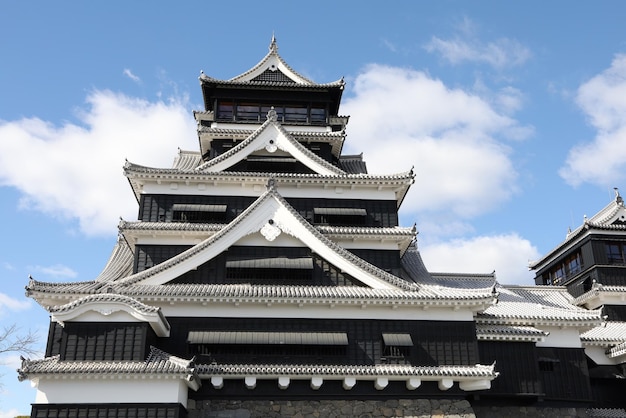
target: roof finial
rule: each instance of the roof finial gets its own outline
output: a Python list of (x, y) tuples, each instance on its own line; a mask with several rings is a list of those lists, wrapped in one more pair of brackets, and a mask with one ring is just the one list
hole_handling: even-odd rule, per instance
[(617, 187), (614, 187), (615, 197), (616, 202), (619, 204), (623, 203), (623, 198), (621, 196)]
[(269, 47), (269, 51), (272, 52), (276, 53), (278, 50), (276, 39), (274, 32), (273, 31), (271, 42)]

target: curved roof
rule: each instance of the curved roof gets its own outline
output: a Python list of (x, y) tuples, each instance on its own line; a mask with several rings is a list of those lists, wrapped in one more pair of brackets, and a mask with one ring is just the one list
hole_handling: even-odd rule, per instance
[(580, 239), (593, 231), (619, 231), (626, 234), (626, 208), (624, 205), (624, 201), (616, 188), (615, 191), (615, 199), (597, 213), (590, 218), (584, 217), (583, 224), (574, 230), (568, 232), (565, 240), (540, 259), (529, 264), (529, 268), (534, 270), (538, 269), (560, 254)]
[(186, 382), (188, 386), (195, 390), (199, 389), (200, 383), (196, 371), (196, 367), (192, 360), (188, 360), (173, 356), (152, 346), (151, 351), (146, 361), (88, 361), (61, 361), (58, 355), (37, 360), (23, 359), (21, 366), (18, 370), (18, 379), (22, 381), (44, 376), (72, 378), (88, 375), (93, 378), (105, 379), (114, 377), (123, 378), (135, 378), (139, 379), (152, 378), (158, 379), (164, 376), (177, 377)]
[(278, 53), (278, 47), (275, 36), (272, 37), (269, 47), (269, 52), (258, 63), (248, 70), (243, 73), (228, 80), (218, 80), (210, 77), (202, 72), (200, 78), (201, 83), (204, 82), (219, 81), (221, 85), (226, 83), (235, 84), (262, 84), (275, 86), (280, 85), (294, 85), (309, 86), (313, 87), (318, 86), (334, 86), (343, 87), (344, 83), (343, 79), (330, 83), (322, 84), (318, 84), (295, 71)]
[(476, 322), (483, 324), (535, 325), (544, 325), (592, 327), (596, 326), (603, 322), (601, 310), (587, 310), (573, 305), (573, 299), (566, 289), (561, 287), (533, 286), (503, 286), (497, 285), (498, 302), (477, 315)]
[(357, 185), (364, 186), (370, 186), (378, 188), (387, 187), (394, 189), (399, 207), (414, 181), (414, 174), (412, 169), (406, 172), (386, 175), (375, 175), (359, 173), (355, 174), (348, 173), (339, 175), (333, 174), (272, 173), (258, 172), (207, 172), (196, 170), (181, 170), (177, 168), (157, 168), (144, 166), (125, 161), (124, 172), (130, 183), (138, 201), (140, 197), (143, 181), (198, 182), (207, 182), (214, 183), (219, 182), (240, 184), (245, 182), (266, 183), (271, 177), (278, 184), (316, 185), (352, 187)]
[(323, 175), (341, 175), (346, 174), (343, 170), (334, 166), (307, 149), (288, 132), (282, 126), (276, 119), (276, 113), (273, 109), (268, 112), (267, 119), (261, 126), (244, 140), (228, 151), (198, 166), (195, 170), (209, 172), (220, 172), (226, 170), (256, 151), (264, 149), (270, 154), (274, 154), (277, 150), (281, 150), (289, 154), (318, 174)]

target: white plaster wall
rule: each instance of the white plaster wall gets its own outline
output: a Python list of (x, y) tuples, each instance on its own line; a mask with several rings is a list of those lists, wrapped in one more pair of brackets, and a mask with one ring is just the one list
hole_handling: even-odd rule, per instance
[(180, 403), (186, 407), (188, 387), (181, 379), (110, 379), (39, 379), (35, 403), (41, 404), (62, 403)]
[[(164, 181), (160, 184), (147, 181), (143, 186), (142, 193), (150, 194), (195, 195), (199, 194), (208, 195), (233, 195), (258, 197), (266, 191), (266, 180), (261, 180), (258, 184), (244, 183), (220, 183), (218, 187), (210, 183), (191, 183), (187, 184), (183, 181)], [(318, 184), (282, 184), (278, 181), (278, 192), (284, 197), (319, 198), (335, 198), (389, 200), (396, 200), (395, 193), (392, 188), (386, 188), (379, 190), (374, 186), (341, 186), (329, 185), (323, 188)]]
[[(92, 310), (87, 310), (78, 316), (71, 319), (72, 322), (143, 322), (133, 316), (127, 312), (123, 310), (118, 310), (107, 315), (105, 315), (100, 312)], [(102, 308), (106, 308), (103, 305)], [(111, 305), (114, 307), (116, 305)]]
[(425, 309), (418, 307), (406, 307), (398, 306), (395, 310), (392, 306), (362, 305), (357, 304), (349, 306), (333, 306), (327, 303), (316, 305), (307, 305), (303, 303), (302, 307), (294, 303), (284, 304), (247, 304), (238, 306), (234, 303), (225, 303), (209, 302), (205, 304), (199, 303), (176, 303), (171, 305), (166, 302), (147, 301), (148, 304), (161, 307), (166, 317), (235, 317), (244, 318), (248, 317), (281, 318), (344, 319), (410, 320), (451, 321), (473, 321), (473, 313), (468, 309), (438, 308), (432, 307)]
[(611, 358), (607, 357), (606, 352), (606, 348), (598, 346), (589, 346), (585, 348), (585, 354), (594, 361), (597, 365), (616, 365), (621, 363), (624, 359), (615, 358)]
[[(185, 235), (185, 231), (181, 231), (178, 235), (148, 235), (139, 237), (135, 240), (137, 245), (196, 245), (214, 233), (208, 233), (201, 236), (194, 234)], [(243, 237), (234, 245), (244, 245), (279, 246), (302, 247), (306, 246), (300, 240), (283, 233), (270, 243), (259, 233)], [(351, 239), (347, 240), (332, 240), (343, 248), (356, 249), (360, 248), (369, 249), (394, 250), (398, 250), (399, 247), (397, 241), (376, 239), (364, 239), (354, 240)]]
[(543, 342), (539, 342), (535, 345), (539, 347), (548, 347), (571, 348), (581, 348), (582, 346), (580, 339), (579, 329), (573, 328), (544, 327), (537, 327), (544, 331), (546, 331), (550, 333)]

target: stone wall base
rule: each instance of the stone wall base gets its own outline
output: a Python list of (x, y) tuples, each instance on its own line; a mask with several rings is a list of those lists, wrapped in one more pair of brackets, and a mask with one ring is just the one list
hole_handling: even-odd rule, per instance
[(244, 418), (267, 417), (322, 418), (354, 417), (365, 418), (398, 417), (415, 418), (583, 418), (601, 416), (583, 408), (502, 407), (478, 406), (473, 408), (467, 400), (428, 399), (400, 399), (383, 401), (371, 400), (311, 400), (289, 401), (247, 400), (238, 401), (230, 400), (219, 400), (189, 401), (188, 410), (188, 418)]
[(266, 401), (251, 400), (241, 401), (226, 401), (220, 400), (198, 401), (193, 405), (189, 405), (189, 418), (238, 418), (271, 417), (315, 418), (350, 417), (374, 418), (385, 417), (410, 417), (429, 418), (433, 417), (476, 418), (469, 402), (465, 400), (425, 399), (401, 399), (384, 401), (338, 400)]

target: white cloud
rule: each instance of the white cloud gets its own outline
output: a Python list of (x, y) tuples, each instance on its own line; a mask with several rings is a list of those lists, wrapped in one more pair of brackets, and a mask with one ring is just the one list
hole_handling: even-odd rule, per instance
[(529, 261), (537, 259), (540, 255), (537, 248), (533, 246), (530, 242), (514, 233), (494, 236), (481, 236), (466, 240), (453, 240), (446, 242), (430, 244), (419, 249), (428, 270), (435, 272), (488, 273), (495, 270), (498, 281), (504, 284), (517, 284), (532, 285), (534, 275), (527, 270)]
[(122, 73), (133, 81), (137, 83), (141, 83), (141, 79), (137, 76), (129, 69), (124, 69)]
[(501, 38), (491, 42), (483, 43), (475, 39), (465, 39), (460, 37), (456, 37), (446, 40), (434, 36), (425, 47), (428, 52), (436, 52), (442, 55), (443, 58), (454, 65), (467, 61), (472, 62), (485, 63), (495, 68), (499, 69), (517, 66), (524, 64), (532, 55), (529, 49), (519, 42), (515, 40), (506, 38)]
[(29, 271), (30, 270), (41, 273), (47, 276), (55, 278), (73, 278), (77, 277), (77, 272), (66, 266), (59, 264), (49, 266), (35, 266), (29, 267)]
[(497, 69), (522, 65), (532, 56), (531, 51), (517, 40), (506, 38), (499, 38), (493, 41), (487, 42), (480, 40), (477, 34), (478, 28), (470, 19), (466, 18), (456, 27), (457, 33), (449, 39), (444, 39), (434, 36), (424, 47), (428, 52), (438, 53), (447, 61), (454, 65), (466, 62), (485, 63)]
[[(11, 371), (15, 371), (17, 369), (21, 366), (21, 356), (18, 354), (3, 354), (0, 360), (0, 366), (7, 368)], [(1, 376), (3, 374), (1, 373), (0, 373)]]
[(4, 410), (0, 410), (0, 418), (14, 418), (19, 415), (23, 415), (25, 413), (21, 413), (16, 409), (11, 409), (6, 411)]
[(450, 89), (440, 81), (418, 71), (377, 65), (371, 65), (356, 77), (353, 97), (344, 99), (341, 113), (352, 115), (348, 129), (350, 140), (345, 144), (355, 153), (367, 150), (366, 158), (369, 171), (373, 173), (396, 173), (415, 168), (416, 180), (402, 206), (403, 212), (444, 211), (466, 219), (488, 211), (510, 198), (516, 190), (517, 173), (510, 157), (511, 150), (508, 145), (496, 138), (518, 139), (523, 128), (511, 117), (497, 112), (486, 100), (459, 89)]
[(26, 299), (21, 300), (9, 296), (9, 295), (0, 292), (0, 314), (1, 314), (7, 311), (20, 311), (29, 309), (31, 306), (30, 300)]
[(586, 114), (592, 127), (597, 131), (596, 137), (590, 142), (575, 146), (569, 151), (565, 164), (559, 171), (560, 175), (570, 184), (575, 186), (585, 182), (607, 187), (626, 181), (625, 171), (626, 167), (626, 55), (617, 55), (613, 61), (610, 67), (580, 86), (576, 99), (577, 103)]
[(122, 172), (124, 158), (145, 165), (170, 167), (178, 147), (197, 149), (194, 118), (185, 107), (186, 99), (151, 102), (107, 91), (93, 91), (87, 98), (87, 107), (78, 114), (81, 125), (70, 123), (59, 126), (34, 118), (0, 123), (0, 185), (16, 187), (23, 194), (22, 205), (63, 219), (78, 220), (82, 231), (92, 235), (114, 235), (119, 216), (129, 219), (136, 219), (137, 203)]

